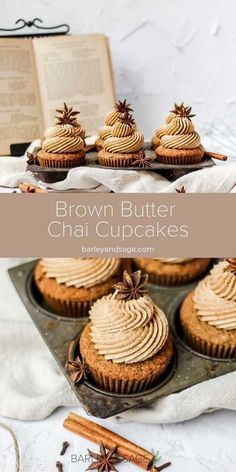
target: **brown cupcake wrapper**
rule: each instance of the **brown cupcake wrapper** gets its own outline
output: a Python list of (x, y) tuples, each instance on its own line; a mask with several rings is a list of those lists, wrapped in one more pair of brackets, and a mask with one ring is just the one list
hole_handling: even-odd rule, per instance
[(53, 168), (72, 168), (80, 166), (84, 164), (85, 162), (85, 156), (83, 156), (78, 159), (68, 160), (53, 159), (41, 158), (43, 157), (38, 158), (40, 166), (48, 167)]
[(99, 165), (103, 166), (112, 167), (129, 167), (131, 166), (133, 162), (133, 158), (129, 158), (125, 159), (112, 157), (106, 157), (106, 158), (98, 156), (98, 161)]
[(236, 346), (220, 344), (216, 344), (209, 341), (204, 340), (186, 330), (185, 333), (187, 343), (196, 351), (202, 354), (206, 355), (210, 357), (225, 359), (229, 359), (236, 358)]
[(105, 376), (97, 370), (93, 369), (89, 366), (90, 374), (96, 386), (108, 392), (119, 394), (133, 394), (140, 393), (153, 387), (158, 380), (159, 376), (155, 375), (141, 381), (112, 379), (107, 376)]
[(167, 286), (178, 286), (187, 284), (191, 282), (195, 277), (194, 278), (188, 275), (183, 276), (179, 275), (167, 275), (163, 274), (159, 275), (152, 273), (148, 272), (148, 279), (149, 283), (156, 285)]
[(185, 165), (198, 163), (203, 161), (204, 157), (202, 156), (185, 156), (187, 157), (181, 156), (182, 157), (166, 156), (157, 154), (156, 161), (163, 164), (172, 165)]
[(88, 317), (89, 315), (89, 311), (93, 303), (93, 301), (73, 301), (59, 300), (54, 298), (49, 295), (44, 294), (44, 298), (47, 304), (54, 314), (65, 317), (77, 318), (84, 317)]

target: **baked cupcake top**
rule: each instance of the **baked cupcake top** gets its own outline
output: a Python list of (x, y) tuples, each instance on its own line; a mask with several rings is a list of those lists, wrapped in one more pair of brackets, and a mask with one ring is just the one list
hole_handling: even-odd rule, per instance
[(183, 103), (180, 105), (175, 104), (175, 108), (171, 112), (169, 122), (163, 131), (162, 135), (160, 137), (160, 145), (165, 148), (174, 149), (179, 149), (183, 150), (192, 149), (199, 147), (201, 143), (199, 134), (196, 132), (193, 124), (191, 118), (196, 115), (191, 114), (191, 107), (185, 107)]
[(69, 287), (83, 288), (89, 288), (106, 281), (116, 274), (119, 268), (121, 263), (120, 259), (112, 258), (69, 258), (41, 258), (41, 263), (45, 276), (49, 278), (55, 278), (58, 284), (64, 284)]
[(219, 329), (228, 330), (236, 330), (236, 259), (227, 259), (215, 265), (215, 266), (207, 277), (200, 281), (195, 290), (193, 298), (194, 304), (199, 320), (207, 323)]
[(167, 319), (163, 312), (152, 300), (148, 295), (145, 286), (148, 275), (141, 275), (141, 271), (137, 271), (130, 275), (125, 270), (123, 276), (123, 281), (114, 285), (115, 293), (104, 297), (95, 302), (90, 311), (90, 318), (92, 323), (91, 332), (92, 340), (100, 355), (103, 355), (106, 360), (111, 360), (115, 363), (124, 363), (129, 364), (144, 361), (152, 357), (160, 351), (167, 340), (169, 331)]
[(111, 131), (112, 127), (120, 118), (124, 117), (125, 113), (129, 113), (133, 111), (132, 107), (131, 109), (131, 104), (127, 103), (127, 100), (121, 101), (119, 100), (115, 105), (113, 110), (106, 115), (104, 125), (100, 130), (99, 133), (99, 138), (103, 140), (108, 139), (106, 138), (111, 137)]
[(131, 114), (127, 113), (112, 126), (111, 133), (111, 137), (107, 138), (104, 143), (104, 147), (105, 151), (112, 153), (130, 153), (138, 151), (143, 147), (144, 141), (144, 136), (140, 131), (136, 129), (134, 120)]
[(77, 111), (73, 111), (72, 107), (68, 108), (64, 102), (64, 110), (56, 110), (60, 115), (55, 117), (55, 126), (48, 128), (44, 133), (42, 141), (42, 150), (46, 152), (53, 153), (65, 153), (65, 154), (77, 152), (83, 149), (85, 145), (84, 141), (85, 135), (85, 131), (78, 121), (76, 115), (80, 113)]

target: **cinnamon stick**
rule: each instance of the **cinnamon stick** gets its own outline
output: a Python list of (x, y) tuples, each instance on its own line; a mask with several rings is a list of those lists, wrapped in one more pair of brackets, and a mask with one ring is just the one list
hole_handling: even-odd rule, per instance
[(223, 161), (226, 161), (228, 157), (225, 155), (221, 154), (208, 151), (205, 150), (204, 153), (206, 157), (212, 158)]
[(145, 470), (149, 470), (153, 462), (154, 458), (152, 453), (140, 447), (126, 439), (107, 429), (91, 421), (72, 413), (70, 413), (67, 419), (64, 421), (63, 426), (73, 432), (97, 444), (103, 443), (106, 448), (111, 448), (117, 445), (117, 455), (137, 465)]

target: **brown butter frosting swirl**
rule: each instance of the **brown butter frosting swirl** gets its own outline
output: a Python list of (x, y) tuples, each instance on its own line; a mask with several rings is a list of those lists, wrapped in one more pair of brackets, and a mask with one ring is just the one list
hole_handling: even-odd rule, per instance
[(41, 261), (43, 271), (48, 278), (55, 278), (58, 284), (64, 284), (69, 287), (73, 286), (77, 288), (85, 287), (86, 288), (92, 287), (97, 284), (104, 282), (116, 274), (120, 266), (120, 259), (110, 258), (100, 258), (96, 259), (92, 258), (43, 258)]
[(236, 330), (236, 276), (231, 272), (226, 270), (228, 266), (228, 262), (224, 261), (217, 264), (212, 270), (210, 274), (199, 283), (195, 290), (193, 299), (194, 301), (194, 306), (197, 311), (199, 319), (219, 329), (232, 330)]
[(100, 354), (104, 356), (106, 360), (111, 360), (116, 363), (131, 363), (144, 361), (158, 353), (164, 345), (168, 337), (168, 323), (164, 314), (157, 305), (155, 305), (149, 296), (143, 296), (136, 300), (117, 300), (114, 294), (103, 297), (94, 303), (90, 311), (90, 318), (92, 322), (91, 336), (96, 348)]
[(199, 134), (195, 130), (194, 126), (192, 122), (189, 118), (177, 116), (172, 119), (166, 128), (165, 134), (160, 138), (160, 143), (163, 147), (167, 148), (182, 149), (193, 149), (199, 147), (201, 143)]
[(68, 124), (63, 125), (58, 125), (49, 128), (45, 131), (42, 142), (42, 150), (46, 152), (53, 153), (67, 153), (76, 152), (82, 150), (84, 146), (84, 142), (85, 132), (83, 128), (79, 126), (78, 127)]
[(104, 146), (105, 151), (109, 152), (120, 153), (126, 153), (133, 152), (141, 150), (144, 143), (144, 137), (142, 133), (133, 127), (121, 122), (117, 122), (112, 128), (112, 137), (106, 139)]

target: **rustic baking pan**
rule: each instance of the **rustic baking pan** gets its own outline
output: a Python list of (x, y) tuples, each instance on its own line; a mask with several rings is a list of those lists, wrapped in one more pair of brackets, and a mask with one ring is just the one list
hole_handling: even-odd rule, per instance
[(183, 339), (179, 322), (179, 307), (182, 301), (189, 291), (193, 289), (196, 283), (190, 284), (183, 287), (160, 287), (149, 285), (150, 295), (165, 312), (169, 320), (173, 339), (175, 346), (175, 355), (171, 366), (165, 375), (153, 389), (138, 394), (126, 395), (113, 394), (102, 391), (86, 380), (77, 386), (73, 385), (64, 367), (67, 359), (73, 359), (79, 354), (79, 340), (80, 334), (87, 321), (86, 317), (78, 319), (60, 317), (50, 311), (43, 301), (33, 281), (33, 273), (36, 262), (32, 261), (9, 270), (10, 277), (29, 314), (71, 386), (76, 396), (80, 401), (87, 413), (102, 418), (111, 417), (131, 408), (139, 407), (170, 394), (179, 392), (196, 384), (228, 373), (236, 370), (236, 358), (230, 361), (211, 358), (194, 352)]
[[(206, 155), (203, 161), (195, 164), (183, 165), (167, 165), (156, 162), (156, 154), (150, 147), (150, 143), (145, 143), (145, 150), (146, 156), (152, 160), (149, 167), (140, 167), (132, 166), (125, 168), (111, 168), (114, 170), (138, 170), (153, 171), (162, 175), (171, 181), (173, 181), (188, 173), (205, 168), (215, 166), (214, 161)], [(32, 172), (38, 176), (40, 180), (46, 183), (51, 183), (64, 180), (69, 172), (70, 168), (57, 168), (59, 169), (44, 167), (33, 164), (27, 164), (26, 170)], [(97, 151), (92, 150), (86, 153), (86, 160), (84, 165), (91, 168), (91, 167), (100, 168), (104, 170), (111, 169), (107, 167), (99, 165), (97, 159)]]

